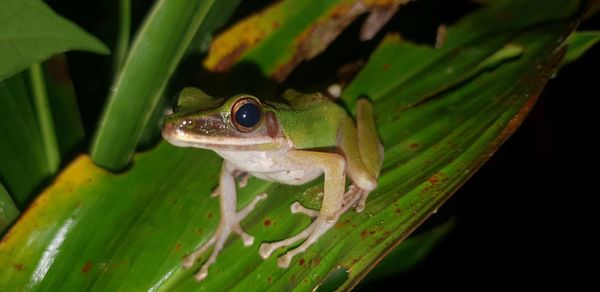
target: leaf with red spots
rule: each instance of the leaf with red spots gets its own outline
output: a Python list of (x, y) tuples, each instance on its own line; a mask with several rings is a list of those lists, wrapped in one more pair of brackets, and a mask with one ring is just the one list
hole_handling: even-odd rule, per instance
[[(345, 213), (337, 224), (286, 269), (277, 268), (276, 259), (283, 249), (264, 261), (258, 254), (258, 242), (275, 241), (297, 233), (310, 223), (309, 217), (290, 214), (290, 204), (295, 201), (309, 201), (318, 196), (323, 181), (318, 180), (302, 186), (289, 186), (252, 179), (238, 193), (239, 206), (246, 205), (257, 194), (265, 192), (270, 196), (240, 223), (256, 240), (252, 247), (244, 247), (240, 238), (230, 238), (204, 282), (197, 283), (193, 277), (200, 264), (188, 270), (181, 269), (181, 258), (210, 238), (218, 224), (219, 210), (218, 199), (209, 196), (217, 183), (221, 160), (211, 152), (192, 149), (177, 148), (164, 143), (149, 151), (136, 155), (132, 169), (117, 175), (96, 167), (85, 154), (69, 165), (52, 185), (45, 190), (0, 243), (0, 287), (44, 291), (67, 290), (184, 290), (312, 290), (333, 274), (343, 274), (340, 289), (348, 289), (356, 285), (379, 260), (403, 240), (442, 205), (499, 147), (516, 129), (530, 111), (546, 82), (555, 72), (565, 50), (564, 41), (573, 29), (579, 13), (579, 2), (562, 3), (539, 1), (503, 1), (477, 11), (448, 28), (445, 45), (438, 49), (413, 44), (394, 35), (386, 37), (354, 80), (342, 93), (343, 101), (352, 109), (355, 98), (365, 95), (374, 101), (376, 124), (386, 151), (378, 188), (370, 195), (364, 213)], [(88, 262), (93, 264), (85, 274), (81, 272)]]
[(213, 41), (209, 54), (204, 64), (207, 69), (219, 72), (228, 71), (234, 64), (244, 62), (254, 64), (261, 70), (264, 75), (282, 82), (288, 75), (301, 61), (311, 59), (320, 53), (351, 23), (362, 14), (371, 13), (372, 17), (364, 23), (363, 38), (368, 38), (375, 34), (389, 19), (400, 5), (409, 0), (382, 0), (376, 1), (346, 0), (288, 0), (279, 2), (258, 13), (251, 16), (236, 24), (220, 35)]

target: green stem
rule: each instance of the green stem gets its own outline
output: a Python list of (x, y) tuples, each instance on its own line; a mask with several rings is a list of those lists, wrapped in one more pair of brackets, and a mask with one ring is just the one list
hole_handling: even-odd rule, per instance
[(58, 169), (60, 162), (60, 158), (51, 110), (48, 99), (46, 86), (43, 73), (42, 68), (40, 63), (36, 63), (29, 68), (29, 75), (31, 83), (31, 92), (41, 135), (48, 166), (48, 170), (50, 174), (54, 174)]
[(131, 20), (131, 4), (130, 0), (119, 0), (119, 27), (118, 36), (116, 42), (114, 64), (113, 63), (114, 72), (115, 77), (120, 70), (126, 58), (130, 40)]

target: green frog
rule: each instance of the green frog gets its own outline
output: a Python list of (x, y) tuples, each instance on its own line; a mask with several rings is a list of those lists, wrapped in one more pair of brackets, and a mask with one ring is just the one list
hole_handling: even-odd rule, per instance
[[(319, 93), (306, 94), (291, 90), (286, 91), (279, 102), (260, 99), (252, 95), (242, 94), (226, 98), (214, 98), (199, 89), (188, 87), (179, 94), (174, 113), (166, 116), (162, 132), (163, 137), (172, 144), (181, 147), (193, 147), (213, 150), (224, 159), (216, 192), (220, 199), (221, 218), (217, 229), (212, 237), (200, 247), (185, 257), (182, 264), (186, 268), (193, 266), (199, 256), (214, 246), (211, 255), (196, 274), (195, 279), (200, 281), (206, 278), (210, 266), (214, 264), (227, 239), (232, 232), (240, 236), (247, 247), (253, 244), (254, 237), (246, 233), (240, 225), (240, 221), (250, 213), (259, 201), (267, 198), (266, 194), (257, 195), (247, 206), (237, 211), (236, 176), (244, 173), (262, 179), (290, 185), (300, 185), (324, 176), (323, 198), (320, 210), (309, 209), (296, 202), (291, 205), (291, 213), (301, 213), (314, 218), (311, 224), (298, 234), (280, 241), (260, 244), (259, 254), (266, 259), (278, 248), (287, 247), (303, 241), (299, 246), (288, 251), (277, 259), (278, 267), (287, 268), (294, 256), (305, 251), (333, 226), (341, 215), (353, 207), (359, 212), (363, 210), (368, 194), (375, 189), (383, 158), (383, 149), (375, 127), (371, 103), (365, 99), (358, 99), (356, 123), (344, 108), (329, 98)], [(346, 175), (352, 182), (346, 191)]]

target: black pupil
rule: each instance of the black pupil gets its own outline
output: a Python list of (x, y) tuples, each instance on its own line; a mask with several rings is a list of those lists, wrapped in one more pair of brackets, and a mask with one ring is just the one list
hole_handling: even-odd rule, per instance
[(250, 128), (255, 126), (260, 121), (261, 113), (260, 108), (255, 104), (249, 102), (239, 107), (235, 115), (235, 121), (240, 125), (244, 127)]

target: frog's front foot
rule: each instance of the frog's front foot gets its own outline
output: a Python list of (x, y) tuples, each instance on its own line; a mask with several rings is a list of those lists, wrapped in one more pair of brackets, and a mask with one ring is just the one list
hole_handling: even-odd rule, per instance
[(204, 280), (208, 274), (208, 268), (215, 263), (216, 259), (223, 247), (226, 240), (232, 231), (239, 235), (242, 239), (245, 246), (253, 245), (254, 237), (244, 232), (240, 225), (240, 221), (244, 219), (254, 208), (258, 202), (266, 198), (267, 194), (264, 193), (254, 198), (252, 202), (238, 212), (233, 214), (221, 214), (222, 217), (216, 232), (207, 242), (190, 254), (185, 257), (182, 261), (182, 265), (184, 268), (188, 268), (192, 267), (198, 258), (211, 247), (214, 246), (212, 253), (208, 260), (203, 264), (200, 270), (196, 273), (195, 278), (198, 282)]
[(298, 202), (294, 202), (291, 206), (291, 212), (295, 214), (298, 213), (306, 215), (310, 217), (316, 218), (308, 227), (296, 235), (281, 241), (270, 243), (262, 243), (259, 250), (260, 255), (265, 259), (267, 258), (278, 248), (290, 246), (301, 240), (305, 240), (301, 245), (287, 252), (278, 258), (277, 262), (279, 267), (286, 268), (290, 265), (292, 258), (296, 255), (305, 251), (333, 226), (334, 226), (341, 214), (345, 212), (348, 208), (344, 208), (344, 206), (336, 212), (327, 216), (319, 211), (307, 208), (303, 206)]

